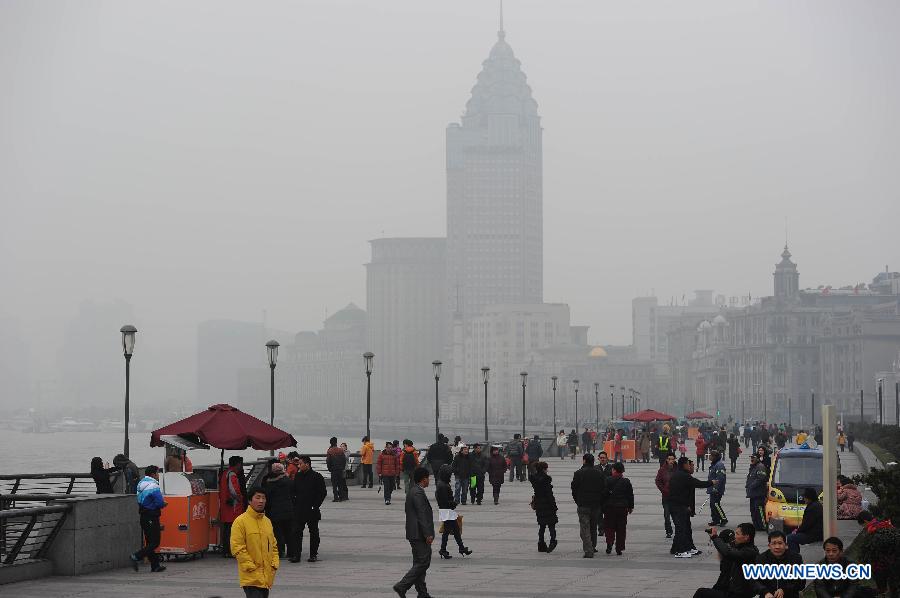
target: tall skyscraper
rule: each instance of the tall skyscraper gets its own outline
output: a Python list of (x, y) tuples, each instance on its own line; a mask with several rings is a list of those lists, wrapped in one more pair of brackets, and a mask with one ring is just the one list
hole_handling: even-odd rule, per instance
[(444, 238), (384, 238), (370, 241), (372, 254), (371, 261), (366, 265), (367, 279), (367, 346), (375, 355), (375, 372), (372, 377), (373, 405), (377, 397), (379, 417), (410, 418), (426, 421), (433, 417), (433, 386), (432, 361), (443, 357), (446, 308), (445, 274), (446, 246)]
[(501, 26), (497, 41), (484, 62), (460, 123), (450, 123), (446, 133), (447, 186), (447, 309), (466, 320), (485, 306), (497, 304), (537, 304), (542, 302), (543, 269), (542, 248), (542, 133), (536, 101)]

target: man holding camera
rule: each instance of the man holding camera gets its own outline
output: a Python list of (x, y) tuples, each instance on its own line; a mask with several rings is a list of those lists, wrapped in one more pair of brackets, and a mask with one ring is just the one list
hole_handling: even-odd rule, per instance
[(744, 578), (742, 565), (755, 563), (759, 555), (758, 551), (754, 544), (755, 529), (752, 523), (742, 523), (733, 531), (724, 529), (720, 536), (715, 527), (706, 530), (710, 536), (721, 560), (719, 577), (713, 588), (700, 588), (694, 593), (694, 598), (751, 598), (758, 594), (753, 582)]

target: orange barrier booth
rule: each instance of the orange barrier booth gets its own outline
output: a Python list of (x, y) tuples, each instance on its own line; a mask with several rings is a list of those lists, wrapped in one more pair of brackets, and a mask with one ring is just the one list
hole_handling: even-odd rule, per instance
[[(622, 457), (624, 461), (632, 461), (636, 459), (636, 440), (622, 440)], [(614, 442), (610, 440), (604, 442), (603, 449), (607, 454), (611, 462), (615, 456), (613, 446)]]
[(160, 484), (167, 507), (162, 510), (160, 520), (161, 528), (161, 541), (157, 553), (168, 556), (185, 556), (201, 554), (208, 549), (209, 543), (210, 517), (209, 500), (203, 480), (192, 474), (180, 472), (167, 472), (160, 475)]
[(692, 439), (690, 440), (696, 439), (699, 434), (699, 428), (697, 427), (688, 427), (687, 434), (688, 439)]

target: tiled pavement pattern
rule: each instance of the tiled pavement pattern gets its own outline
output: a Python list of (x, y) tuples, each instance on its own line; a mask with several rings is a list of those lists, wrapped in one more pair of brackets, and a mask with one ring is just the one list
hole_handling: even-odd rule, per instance
[[(657, 463), (625, 465), (636, 492), (636, 509), (629, 518), (627, 547), (624, 556), (606, 555), (602, 549), (594, 559), (583, 559), (574, 504), (569, 489), (572, 473), (581, 461), (549, 459), (559, 508), (559, 546), (551, 555), (536, 552), (537, 528), (529, 503), (532, 494), (530, 483), (504, 483), (499, 507), (493, 505), (489, 495), (483, 506), (462, 506), (458, 509), (465, 516), (464, 541), (475, 552), (471, 557), (440, 561), (435, 547), (427, 584), (435, 597), (521, 597), (565, 596), (679, 598), (691, 596), (696, 588), (713, 584), (718, 574), (718, 562), (703, 530), (710, 514), (706, 508), (693, 521), (695, 543), (705, 554), (691, 559), (676, 559), (669, 554), (670, 542), (664, 535), (659, 494), (653, 483)], [(271, 596), (351, 596), (392, 597), (391, 585), (400, 579), (410, 565), (409, 545), (404, 538), (402, 493), (387, 507), (377, 491), (350, 487), (351, 501), (335, 504), (326, 499), (321, 526), (323, 537), (319, 563), (283, 563)], [(163, 574), (150, 574), (145, 565), (137, 575), (129, 568), (76, 578), (57, 577), (0, 587), (0, 596), (19, 598), (80, 597), (91, 598), (124, 597), (135, 598), (182, 596), (196, 598), (241, 598), (244, 592), (237, 586), (235, 561), (212, 555), (197, 561), (169, 562)], [(729, 475), (724, 505), (731, 525), (750, 520), (742, 486), (748, 465), (745, 451), (736, 473)], [(853, 453), (841, 454), (843, 473), (854, 473), (861, 467)], [(821, 548), (811, 546), (804, 549), (805, 559), (821, 558)], [(856, 527), (841, 525), (849, 540)], [(697, 492), (697, 505), (705, 500), (702, 489)], [(766, 540), (759, 536), (756, 544), (763, 548)], [(433, 500), (433, 486), (427, 491)], [(705, 479), (704, 471), (695, 474)]]

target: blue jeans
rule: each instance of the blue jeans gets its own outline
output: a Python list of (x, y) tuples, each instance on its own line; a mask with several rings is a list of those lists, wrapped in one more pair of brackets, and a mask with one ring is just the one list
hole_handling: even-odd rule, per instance
[(461, 478), (457, 476), (455, 480), (454, 497), (454, 501), (462, 504), (466, 504), (467, 497), (470, 484), (469, 477)]

